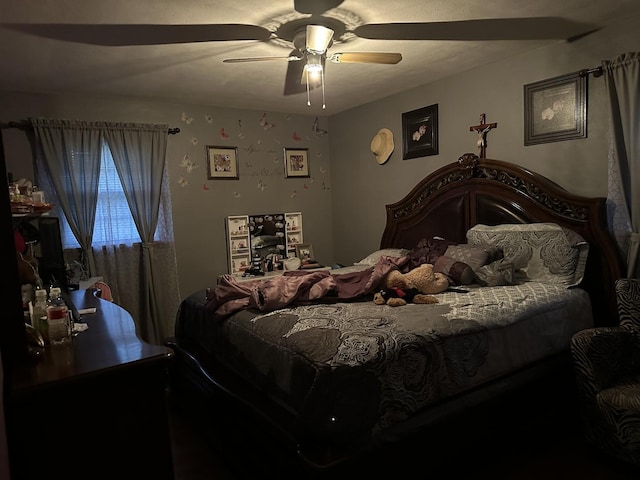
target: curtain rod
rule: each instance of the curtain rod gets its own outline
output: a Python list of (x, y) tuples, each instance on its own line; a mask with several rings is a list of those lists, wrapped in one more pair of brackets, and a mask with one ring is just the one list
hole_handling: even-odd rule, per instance
[[(0, 122), (0, 129), (17, 128), (23, 130), (32, 130), (32, 126), (30, 122), (22, 120), (24, 121), (11, 121), (6, 123)], [(168, 135), (172, 135), (180, 133), (180, 128), (177, 127), (168, 129)]]
[(603, 75), (603, 68), (602, 66), (598, 66), (598, 67), (587, 69), (580, 70), (578, 73), (580, 77), (583, 77), (587, 76), (591, 74), (595, 77), (599, 77)]

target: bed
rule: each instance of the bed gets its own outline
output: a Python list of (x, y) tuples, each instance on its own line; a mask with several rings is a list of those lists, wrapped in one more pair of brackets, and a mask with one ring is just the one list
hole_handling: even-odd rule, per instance
[[(399, 202), (386, 206), (386, 223), (379, 250), (352, 265), (339, 269), (310, 272), (289, 272), (269, 279), (240, 282), (225, 274), (212, 287), (189, 295), (182, 301), (176, 319), (175, 337), (169, 344), (176, 352), (171, 381), (173, 394), (202, 414), (221, 419), (232, 411), (219, 412), (220, 401), (232, 406), (237, 418), (252, 418), (249, 428), (266, 429), (294, 459), (314, 471), (326, 471), (365, 452), (375, 452), (416, 434), (428, 436), (433, 425), (451, 418), (475, 405), (490, 402), (523, 385), (542, 380), (559, 366), (569, 366), (568, 344), (573, 333), (592, 326), (616, 324), (614, 280), (622, 276), (622, 262), (617, 246), (608, 232), (603, 198), (576, 197), (542, 176), (511, 163), (466, 154), (423, 179)], [(471, 284), (458, 285), (452, 275), (452, 288), (437, 295), (437, 304), (394, 307), (373, 304), (373, 295), (390, 269), (408, 270), (421, 261), (433, 263), (463, 250), (454, 260), (478, 273)], [(523, 243), (542, 257), (562, 263), (551, 272), (542, 265), (520, 264)], [(477, 264), (478, 249), (501, 254)]]

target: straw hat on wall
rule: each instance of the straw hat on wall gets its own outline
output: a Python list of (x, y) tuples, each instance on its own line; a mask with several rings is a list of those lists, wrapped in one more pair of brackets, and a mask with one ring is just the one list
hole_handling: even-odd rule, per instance
[(388, 129), (384, 128), (379, 130), (377, 134), (373, 138), (371, 142), (371, 150), (375, 157), (376, 157), (377, 163), (381, 165), (385, 163), (389, 158), (394, 149), (393, 133)]

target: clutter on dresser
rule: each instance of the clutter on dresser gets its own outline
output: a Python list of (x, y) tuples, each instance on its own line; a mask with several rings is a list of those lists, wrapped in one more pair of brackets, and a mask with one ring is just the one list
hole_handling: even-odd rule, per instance
[(10, 179), (9, 184), (9, 192), (12, 214), (17, 214), (44, 213), (49, 212), (53, 207), (52, 203), (46, 203), (44, 192), (42, 191), (29, 180), (22, 178), (16, 181)]

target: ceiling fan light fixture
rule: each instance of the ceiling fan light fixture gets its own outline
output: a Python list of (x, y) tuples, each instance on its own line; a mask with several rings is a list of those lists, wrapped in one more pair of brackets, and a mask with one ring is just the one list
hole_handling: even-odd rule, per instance
[(324, 54), (331, 43), (334, 32), (333, 30), (319, 25), (307, 25), (306, 30), (306, 50), (312, 54)]
[(320, 54), (309, 53), (307, 56), (307, 62), (304, 67), (305, 72), (312, 76), (319, 76), (323, 72), (322, 57)]
[(321, 85), (323, 102), (322, 109), (326, 108), (325, 102), (324, 79), (324, 72), (322, 58), (321, 54), (308, 53), (307, 58), (307, 62), (304, 67), (304, 74), (306, 77), (307, 105), (311, 107), (310, 96), (310, 83), (315, 80), (319, 79)]

